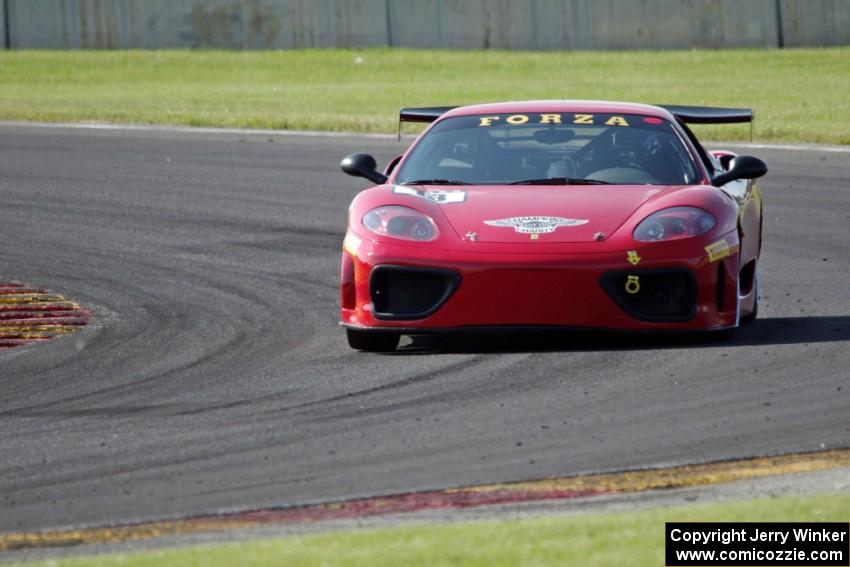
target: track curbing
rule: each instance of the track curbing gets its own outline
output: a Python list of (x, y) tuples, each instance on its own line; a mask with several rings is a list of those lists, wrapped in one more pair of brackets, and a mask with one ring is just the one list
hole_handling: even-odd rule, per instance
[(287, 508), (272, 508), (112, 526), (35, 532), (16, 532), (0, 534), (0, 552), (20, 550), (135, 541), (160, 537), (249, 528), (265, 524), (291, 524), (370, 517), (438, 509), (458, 509), (524, 502), (578, 499), (598, 495), (633, 493), (651, 490), (684, 488), (726, 483), (741, 480), (831, 469), (850, 466), (850, 448), (728, 461), (556, 478), (522, 482), (502, 483), (325, 503)]
[(60, 336), (76, 332), (89, 323), (91, 319), (91, 313), (79, 304), (66, 298), (60, 294), (56, 294), (18, 282), (0, 282), (0, 350), (44, 341)]

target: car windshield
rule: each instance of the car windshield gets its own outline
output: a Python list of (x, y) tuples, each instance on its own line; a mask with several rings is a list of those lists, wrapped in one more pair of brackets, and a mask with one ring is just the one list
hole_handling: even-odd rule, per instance
[(700, 178), (693, 160), (670, 122), (656, 117), (627, 114), (571, 113), (524, 113), (462, 116), (447, 118), (436, 124), (417, 144), (406, 158), (396, 177), (396, 184), (538, 184), (545, 185), (580, 184), (650, 184), (673, 185), (698, 183)]

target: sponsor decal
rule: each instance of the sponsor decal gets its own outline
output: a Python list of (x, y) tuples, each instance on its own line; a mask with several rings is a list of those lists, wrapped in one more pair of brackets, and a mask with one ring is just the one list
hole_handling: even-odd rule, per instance
[(709, 262), (713, 263), (727, 257), (733, 253), (724, 238), (705, 247), (707, 253), (709, 258)]
[(625, 285), (625, 291), (630, 294), (636, 294), (640, 291), (640, 287), (639, 276), (633, 275), (628, 275)]
[(460, 190), (443, 190), (427, 191), (409, 186), (396, 185), (393, 189), (393, 193), (398, 194), (403, 194), (430, 200), (437, 203), (442, 204), (461, 203), (465, 201), (466, 197), (466, 191)]
[(631, 250), (627, 252), (627, 258), (628, 262), (634, 266), (638, 265), (642, 258), (639, 256), (635, 250)]
[(602, 117), (592, 114), (580, 114), (542, 113), (538, 115), (516, 114), (505, 116), (496, 115), (479, 117), (479, 127), (488, 127), (503, 122), (512, 125), (520, 125), (528, 123), (539, 124), (563, 124), (567, 123), (591, 125), (596, 124), (603, 124), (609, 126), (629, 127), (629, 123), (624, 116), (614, 115), (603, 115)]
[(583, 225), (590, 221), (582, 219), (573, 219), (551, 216), (523, 216), (494, 220), (485, 220), (484, 223), (490, 226), (501, 227), (512, 227), (517, 233), (537, 235), (536, 234), (552, 233), (558, 228), (563, 226), (568, 227)]

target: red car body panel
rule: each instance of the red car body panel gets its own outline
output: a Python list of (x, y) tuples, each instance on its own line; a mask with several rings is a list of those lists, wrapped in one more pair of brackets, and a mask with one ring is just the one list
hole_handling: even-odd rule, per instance
[[(732, 181), (722, 190), (709, 184), (712, 175), (691, 138), (670, 113), (659, 107), (635, 104), (579, 101), (534, 101), (463, 107), (450, 111), (439, 119), (465, 115), (586, 112), (619, 113), (659, 118), (671, 123), (699, 168), (700, 184), (679, 186), (652, 185), (546, 186), (473, 185), (467, 186), (415, 186), (417, 191), (399, 191), (394, 183), (398, 170), (426, 131), (411, 145), (385, 184), (365, 190), (355, 197), (349, 211), (349, 224), (342, 256), (341, 283), (342, 303), (341, 324), (352, 329), (397, 331), (406, 334), (468, 328), (512, 326), (597, 328), (620, 330), (710, 330), (736, 327), (740, 318), (754, 310), (757, 293), (755, 265), (761, 246), (761, 198), (756, 181)], [(376, 315), (370, 288), (372, 273), (376, 266), (402, 266), (448, 270), (459, 275), (459, 284), (435, 312), (417, 319), (389, 319)], [(616, 300), (602, 282), (607, 274), (634, 275), (651, 274), (656, 270), (683, 270), (696, 279), (696, 301), (691, 318), (677, 321), (649, 321), (638, 318)], [(700, 236), (671, 241), (637, 242), (631, 235), (638, 224), (653, 212), (680, 205), (708, 210), (717, 220), (715, 227)], [(440, 235), (430, 242), (403, 241), (373, 234), (360, 221), (369, 210), (390, 205), (409, 207), (431, 217)], [(527, 233), (485, 224), (488, 220), (541, 215), (586, 220), (583, 224), (530, 237)], [(463, 202), (437, 202), (432, 193), (463, 191)], [(753, 273), (742, 287), (742, 269), (751, 262)]]

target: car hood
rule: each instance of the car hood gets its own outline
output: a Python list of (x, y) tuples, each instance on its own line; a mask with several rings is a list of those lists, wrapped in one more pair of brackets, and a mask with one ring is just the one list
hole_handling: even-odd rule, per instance
[[(612, 234), (642, 205), (654, 196), (675, 187), (651, 185), (597, 185), (591, 186), (569, 185), (565, 186), (474, 186), (458, 188), (424, 187), (432, 195), (446, 194), (449, 198), (433, 200), (442, 203), (441, 209), (450, 223), (459, 235), (467, 237), (473, 232), (477, 241), (511, 243), (528, 242), (534, 240), (549, 242), (587, 242), (599, 239), (598, 232), (606, 238)], [(465, 199), (459, 200), (462, 192)]]

